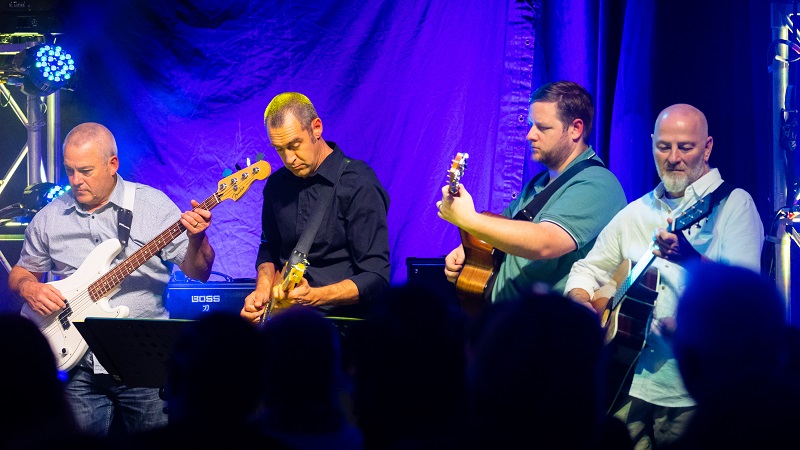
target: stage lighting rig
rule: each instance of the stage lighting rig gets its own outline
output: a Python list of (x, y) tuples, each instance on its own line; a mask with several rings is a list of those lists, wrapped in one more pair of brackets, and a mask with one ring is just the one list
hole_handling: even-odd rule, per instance
[(65, 187), (48, 182), (28, 186), (23, 192), (21, 202), (12, 204), (0, 209), (0, 219), (8, 219), (13, 218), (17, 223), (27, 224), (38, 211), (57, 198), (70, 190), (69, 184)]
[(12, 85), (22, 85), (22, 91), (28, 95), (47, 96), (63, 88), (69, 89), (68, 84), (75, 74), (75, 63), (72, 55), (59, 45), (54, 44), (38, 43), (14, 54), (0, 53), (0, 82)]

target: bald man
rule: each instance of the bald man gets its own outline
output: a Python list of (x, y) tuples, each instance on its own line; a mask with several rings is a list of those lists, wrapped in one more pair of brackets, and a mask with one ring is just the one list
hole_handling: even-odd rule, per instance
[[(110, 298), (110, 307), (128, 306), (132, 318), (169, 318), (162, 297), (170, 276), (171, 263), (177, 264), (188, 276), (205, 281), (209, 277), (214, 258), (214, 252), (205, 233), (211, 221), (211, 213), (192, 200), (192, 209), (183, 212), (162, 192), (144, 185), (125, 181), (117, 173), (119, 162), (114, 136), (105, 126), (95, 123), (83, 123), (72, 129), (64, 140), (63, 163), (72, 189), (39, 211), (26, 229), (21, 256), (9, 275), (9, 288), (26, 302), (34, 314), (46, 316), (66, 308), (65, 298), (55, 286), (41, 282), (48, 271), (58, 280), (74, 274), (94, 249), (107, 240), (117, 238), (121, 227), (117, 210), (125, 207), (125, 192), (132, 189), (134, 194), (129, 243), (111, 263), (115, 266), (151, 241), (164, 230), (179, 220), (187, 230), (167, 245), (120, 283), (120, 291)], [(112, 417), (116, 417), (130, 434), (166, 424), (165, 405), (158, 395), (158, 389), (128, 387), (111, 377), (88, 350), (79, 363), (70, 370), (65, 392), (76, 420), (83, 431), (97, 436), (108, 433)]]
[(661, 182), (654, 190), (630, 204), (617, 214), (600, 234), (595, 245), (588, 255), (572, 265), (564, 293), (576, 301), (592, 303), (595, 290), (608, 283), (619, 265), (626, 259), (638, 261), (646, 254), (656, 255), (652, 265), (661, 273), (652, 323), (646, 345), (637, 363), (628, 398), (617, 402), (621, 407), (616, 416), (626, 421), (637, 449), (659, 447), (672, 441), (681, 434), (694, 409), (695, 401), (685, 389), (671, 348), (670, 335), (675, 326), (675, 315), (678, 299), (685, 285), (686, 267), (693, 261), (709, 260), (759, 271), (764, 229), (751, 196), (741, 189), (735, 189), (714, 208), (710, 215), (685, 230), (673, 233), (668, 231), (673, 219), (724, 184), (719, 171), (708, 166), (713, 144), (704, 114), (692, 105), (676, 104), (666, 108), (658, 116), (652, 136), (652, 152)]

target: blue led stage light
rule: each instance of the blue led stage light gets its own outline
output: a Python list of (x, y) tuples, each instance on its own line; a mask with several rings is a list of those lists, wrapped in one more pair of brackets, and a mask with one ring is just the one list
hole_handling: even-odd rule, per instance
[(75, 62), (71, 54), (59, 45), (41, 43), (26, 48), (18, 53), (0, 58), (0, 81), (6, 82), (10, 84), (22, 84), (22, 89), (25, 94), (47, 96), (66, 86), (74, 76), (76, 71)]

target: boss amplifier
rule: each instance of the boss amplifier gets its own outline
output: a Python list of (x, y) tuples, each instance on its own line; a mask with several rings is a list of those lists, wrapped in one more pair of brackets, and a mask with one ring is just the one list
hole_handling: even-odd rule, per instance
[(208, 282), (204, 283), (196, 282), (170, 282), (167, 286), (165, 297), (166, 307), (170, 314), (170, 319), (188, 319), (193, 320), (197, 319), (202, 315), (211, 312), (229, 312), (238, 314), (244, 305), (244, 298), (255, 290), (255, 280), (244, 282)]

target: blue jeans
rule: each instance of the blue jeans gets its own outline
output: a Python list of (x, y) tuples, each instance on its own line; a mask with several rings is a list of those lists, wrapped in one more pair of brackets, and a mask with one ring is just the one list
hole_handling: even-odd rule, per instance
[(166, 403), (161, 399), (157, 388), (140, 388), (128, 387), (106, 374), (94, 374), (90, 368), (78, 367), (71, 372), (65, 388), (65, 394), (76, 421), (81, 430), (89, 434), (103, 436), (109, 434), (112, 420), (116, 418), (124, 428), (124, 433), (129, 435), (167, 425), (167, 416), (165, 412)]

